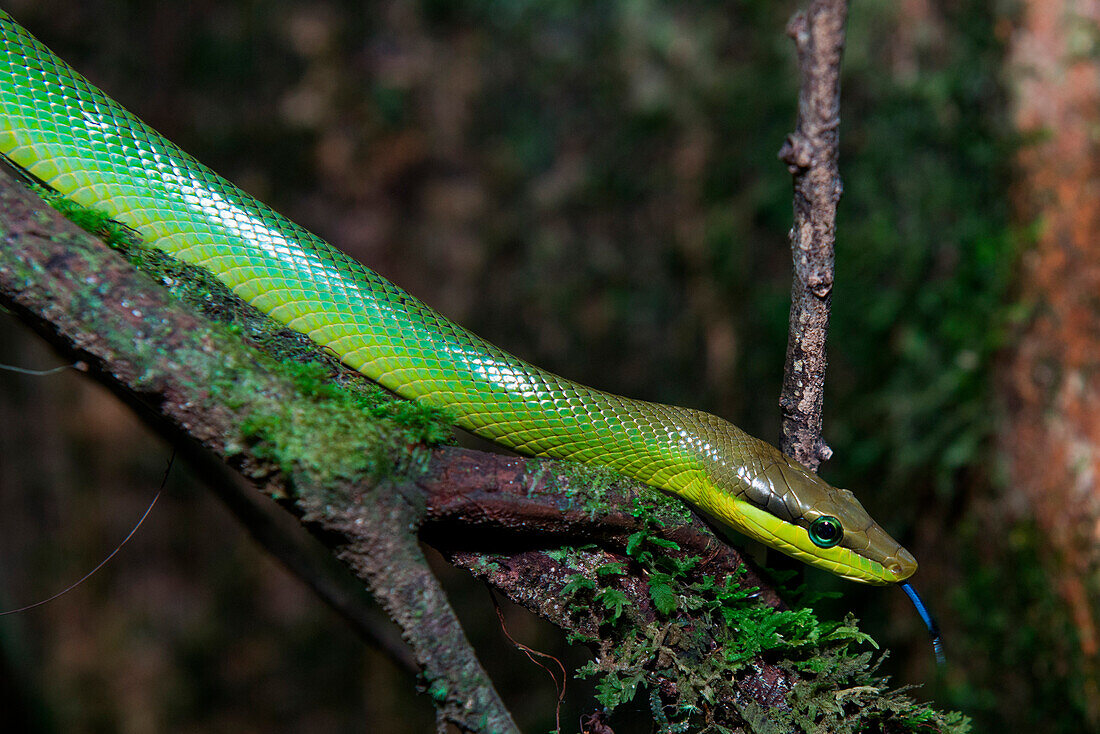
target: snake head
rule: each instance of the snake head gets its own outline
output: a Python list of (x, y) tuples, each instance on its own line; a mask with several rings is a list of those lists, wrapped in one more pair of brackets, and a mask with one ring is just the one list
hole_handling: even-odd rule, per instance
[(706, 425), (701, 435), (691, 437), (686, 443), (703, 467), (695, 487), (685, 490), (684, 495), (725, 524), (773, 548), (809, 564), (854, 581), (879, 585), (901, 582), (917, 571), (916, 559), (874, 521), (851, 491), (832, 486), (797, 462), (766, 443), (752, 437), (723, 420), (706, 414), (695, 414), (695, 425)]

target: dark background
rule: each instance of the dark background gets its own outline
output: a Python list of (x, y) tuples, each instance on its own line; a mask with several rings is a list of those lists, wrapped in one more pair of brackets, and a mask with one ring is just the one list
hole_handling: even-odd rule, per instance
[[(768, 441), (776, 441), (790, 279), (791, 183), (775, 154), (793, 126), (797, 79), (785, 26), (795, 2), (476, 0), (400, 2), (7, 0), (5, 9), (92, 81), (208, 165), (476, 332), (541, 366), (602, 389), (714, 411)], [(884, 668), (897, 684), (924, 684), (915, 694), (975, 717), (978, 727), (1079, 731), (1095, 719), (1095, 680), (1084, 668), (1075, 628), (1036, 560), (1037, 532), (1024, 512), (1004, 511), (1002, 460), (993, 439), (998, 425), (997, 364), (1023, 314), (1013, 282), (1033, 224), (1012, 211), (1011, 165), (1021, 144), (1006, 112), (1004, 7), (992, 1), (933, 0), (907, 3), (854, 2), (844, 65), (841, 168), (846, 188), (840, 210), (825, 433), (836, 454), (822, 475), (855, 491), (874, 516), (917, 555), (923, 565), (914, 581), (944, 623), (950, 665), (937, 674), (920, 621), (899, 590), (855, 586), (811, 570), (810, 583), (845, 595), (820, 607), (827, 616), (854, 610), (891, 655)], [(415, 681), (371, 650), (249, 541), (185, 466), (176, 465), (165, 497), (130, 545), (99, 574), (59, 602), (0, 621), (0, 702), (34, 732), (423, 732), (433, 727), (429, 700), (414, 694)], [(73, 374), (33, 377), (0, 374), (0, 606), (11, 607), (49, 595), (94, 566), (126, 534), (154, 493), (170, 451), (107, 394)], [(525, 732), (552, 729), (554, 691), (544, 673), (506, 643), (483, 587), (441, 566), (441, 572), (482, 657)], [(588, 655), (521, 610), (508, 608), (510, 634), (577, 667)], [(10, 317), (0, 316), (0, 362), (42, 368), (57, 360)], [(567, 732), (593, 703), (583, 683), (572, 682), (563, 717)]]

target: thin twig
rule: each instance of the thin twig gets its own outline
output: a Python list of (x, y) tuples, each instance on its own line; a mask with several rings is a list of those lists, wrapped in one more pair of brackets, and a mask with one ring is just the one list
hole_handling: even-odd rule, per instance
[[(333, 478), (322, 485), (304, 466), (275, 464), (244, 428), (271, 403), (283, 409), (305, 398), (287, 379), (268, 372), (256, 347), (218, 327), (100, 242), (44, 208), (45, 204), (0, 170), (0, 302), (46, 337), (69, 359), (87, 364), (87, 372), (136, 409), (170, 442), (198, 455), (197, 443), (284, 503), (365, 582), (407, 639), (443, 725), (454, 724), (464, 731), (478, 731), (484, 715), (498, 732), (514, 732), (515, 727), (479, 664), (417, 545), (418, 535), (460, 566), (488, 579), (495, 588), (562, 628), (615, 645), (617, 631), (601, 628), (595, 612), (577, 619), (562, 602), (561, 588), (588, 565), (562, 563), (539, 548), (596, 543), (623, 558), (630, 536), (642, 528), (631, 510), (637, 492), (650, 492), (635, 485), (604, 489), (598, 514), (562, 494), (563, 470), (557, 462), (500, 456), (451, 447), (432, 449), (414, 482), (384, 487)], [(682, 550), (668, 553), (704, 558), (697, 570), (720, 579), (735, 574), (771, 605), (780, 605), (777, 595), (751, 571), (741, 572), (742, 558), (697, 522), (663, 527), (658, 534)], [(784, 700), (746, 675), (718, 697), (725, 711), (744, 705), (781, 708)], [(635, 608), (646, 611), (645, 625), (656, 621), (646, 583), (641, 578), (628, 586)], [(764, 666), (777, 679), (785, 674)]]
[[(163, 283), (136, 271), (128, 259), (44, 208), (44, 204), (0, 170), (0, 302), (25, 321), (148, 419), (174, 445), (203, 447), (291, 509), (368, 587), (405, 635), (435, 704), (441, 730), (516, 732), (516, 728), (476, 658), (419, 547), (419, 538), (435, 546), (445, 557), (564, 630), (583, 636), (607, 660), (621, 643), (623, 627), (609, 627), (597, 609), (563, 603), (563, 591), (570, 579), (611, 563), (626, 563), (629, 538), (641, 528), (631, 511), (636, 486), (603, 488), (598, 513), (561, 489), (578, 480), (555, 461), (496, 456), (457, 448), (436, 448), (416, 462), (422, 473), (377, 483), (318, 477), (309, 462), (275, 460), (255, 430), (254, 416), (277, 413), (316, 403), (290, 380), (264, 367), (271, 362), (255, 345), (210, 320), (209, 314), (170, 296)], [(780, 665), (762, 658), (716, 688), (706, 716), (721, 721), (790, 710), (786, 699), (797, 679)], [(656, 534), (674, 543), (665, 553), (681, 562), (698, 556), (693, 572), (719, 579), (734, 577), (774, 605), (780, 603), (772, 590), (741, 569), (741, 558), (696, 521), (662, 527)], [(678, 612), (693, 632), (665, 645), (680, 669), (712, 651), (711, 623), (686, 608)], [(639, 631), (661, 624), (643, 573), (625, 574), (621, 590), (630, 602), (626, 616)], [(683, 694), (661, 677), (659, 667), (647, 669), (645, 684), (657, 690), (665, 707), (675, 707)], [(565, 556), (552, 551), (564, 541), (577, 547)], [(353, 377), (340, 371), (338, 381)], [(320, 435), (306, 445), (324, 442)]]
[(838, 168), (840, 65), (845, 39), (847, 0), (813, 0), (808, 11), (796, 13), (786, 29), (796, 44), (800, 73), (799, 111), (796, 131), (788, 136), (779, 154), (794, 178), (794, 222), (790, 234), (794, 268), (788, 344), (780, 404), (783, 414), (781, 449), (814, 471), (833, 454), (821, 437), (826, 341), (834, 273), (834, 254), (836, 209), (842, 189)]
[[(564, 700), (569, 675), (561, 661), (553, 655), (535, 650), (513, 638), (508, 630), (503, 612), (496, 597), (489, 588), (489, 595), (500, 624), (502, 632), (513, 645), (527, 656), (530, 661), (547, 672), (553, 682), (557, 695), (555, 714), (555, 733), (560, 734), (561, 730), (560, 715), (561, 707)], [(548, 664), (544, 664), (537, 658), (543, 658), (551, 660), (556, 664), (558, 671), (553, 670)]]

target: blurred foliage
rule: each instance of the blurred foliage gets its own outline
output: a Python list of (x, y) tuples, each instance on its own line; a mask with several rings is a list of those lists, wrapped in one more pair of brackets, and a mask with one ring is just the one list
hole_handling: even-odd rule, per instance
[(991, 544), (988, 524), (969, 521), (961, 529), (969, 545), (982, 551), (963, 558), (964, 581), (951, 591), (954, 607), (959, 610), (959, 626), (967, 632), (959, 637), (955, 653), (960, 659), (981, 661), (970, 665), (970, 676), (951, 681), (950, 700), (964, 706), (981, 721), (1001, 723), (1010, 730), (1067, 733), (1091, 731), (1089, 698), (1097, 693), (1089, 685), (1097, 676), (1095, 661), (1084, 658), (1078, 628), (1066, 610), (1064, 599), (1052, 588), (1042, 561), (1043, 545), (1033, 524), (1025, 522), (996, 534)]
[(936, 28), (940, 32), (909, 51), (911, 70), (905, 75), (906, 60), (894, 59), (896, 74), (883, 75), (883, 59), (907, 53), (891, 47), (884, 6), (854, 13), (844, 101), (854, 111), (856, 129), (844, 138), (845, 184), (837, 251), (839, 277), (854, 284), (835, 294), (832, 352), (840, 383), (830, 422), (846, 471), (883, 490), (892, 502), (924, 485), (908, 502), (916, 511), (937, 492), (941, 502), (958, 489), (958, 471), (985, 458), (983, 448), (994, 427), (991, 368), (997, 350), (1005, 345), (1014, 311), (1009, 299), (1020, 235), (1010, 225), (1008, 187), (1014, 142), (1008, 132), (999, 83), (1003, 50), (994, 30), (995, 17), (980, 3), (949, 3)]
[[(775, 155), (793, 125), (797, 84), (791, 42), (782, 31), (797, 3), (765, 0), (627, 0), (593, 3), (576, 0), (245, 1), (11, 0), (4, 7), (97, 83), (209, 165), (481, 334), (549, 369), (615, 392), (712, 410), (765, 439), (775, 441), (789, 293), (790, 178)], [(1010, 287), (1027, 226), (1013, 223), (1008, 191), (1015, 141), (1006, 123), (1002, 87), (1005, 8), (1000, 0), (930, 0), (926, 3), (853, 2), (844, 76), (841, 168), (843, 180), (825, 436), (837, 453), (822, 473), (857, 491), (869, 509), (921, 558), (920, 583), (943, 618), (951, 669), (928, 694), (975, 717), (976, 730), (1014, 727), (1022, 690), (1032, 691), (1033, 721), (1070, 731), (1083, 706), (1073, 686), (1072, 645), (1053, 647), (1065, 615), (1024, 550), (1007, 541), (1017, 531), (984, 523), (994, 502), (995, 359), (1021, 314)], [(837, 619), (853, 608), (875, 638), (898, 651), (883, 669), (906, 683), (932, 680), (931, 655), (915, 614), (893, 590), (855, 588), (812, 573), (811, 584), (846, 591), (829, 609)], [(483, 592), (448, 574), (456, 603), (495, 680), (526, 729), (550, 728), (554, 697), (490, 627)], [(337, 670), (363, 670), (366, 683), (345, 681), (349, 702), (323, 719), (334, 732), (368, 709), (380, 731), (413, 731), (427, 719), (409, 719), (408, 680), (364, 661), (346, 644)], [(76, 729), (89, 694), (61, 664), (73, 645), (63, 639), (33, 645), (45, 668), (20, 657), (23, 675), (51, 689), (57, 729)], [(277, 649), (281, 636), (233, 627), (252, 646), (257, 671), (278, 656), (304, 702), (325, 685), (315, 657)], [(151, 730), (224, 727), (231, 720), (206, 706), (225, 690), (174, 698), (167, 710), (135, 691), (157, 723)], [(511, 634), (578, 667), (586, 657), (523, 615), (511, 617)], [(188, 669), (209, 687), (225, 684), (211, 650), (224, 643), (211, 633)], [(72, 451), (120, 452), (118, 437), (109, 448), (84, 438)], [(584, 711), (592, 690), (572, 688), (567, 705)], [(214, 625), (221, 608), (190, 601)], [(159, 650), (160, 657), (180, 661), (176, 649)]]

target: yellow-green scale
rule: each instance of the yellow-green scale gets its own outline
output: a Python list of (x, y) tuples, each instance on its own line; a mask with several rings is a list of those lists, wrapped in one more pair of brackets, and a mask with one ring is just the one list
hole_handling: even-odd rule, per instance
[(404, 396), (450, 410), (461, 427), (524, 453), (605, 464), (657, 486), (693, 494), (689, 487), (700, 470), (686, 437), (694, 412), (627, 399), (587, 388), (532, 366), (477, 337), (210, 171), (95, 88), (0, 11), (3, 47), (0, 59), (0, 152), (76, 202), (100, 210), (137, 230), (148, 244), (211, 271), (243, 299), (339, 355), (344, 362)]
[[(0, 10), (0, 152), (81, 205), (97, 209), (137, 230), (148, 244), (210, 271), (248, 302), (338, 354), (343, 361), (401, 395), (449, 410), (459, 426), (521, 452), (607, 465), (654, 486), (674, 491), (726, 523), (794, 557), (855, 580), (883, 584), (904, 579), (916, 571), (916, 560), (874, 522), (850, 492), (831, 487), (796, 462), (725, 421), (697, 411), (627, 399), (587, 388), (529, 365), (458, 326), (392, 284), (249, 196), (188, 156), (91, 85)], [(822, 518), (844, 529), (834, 544), (823, 545), (809, 536), (810, 524)]]

